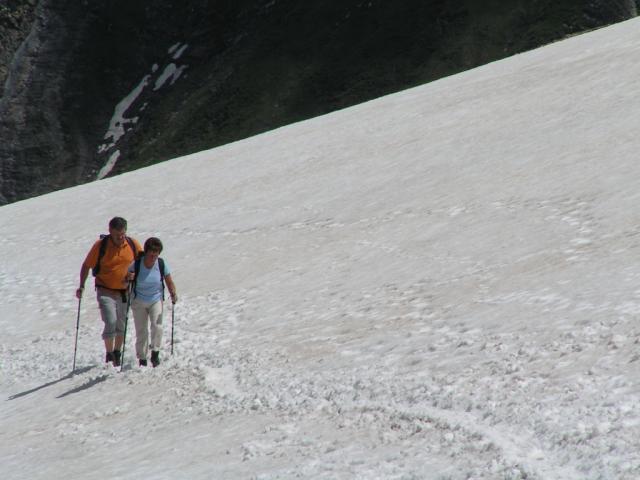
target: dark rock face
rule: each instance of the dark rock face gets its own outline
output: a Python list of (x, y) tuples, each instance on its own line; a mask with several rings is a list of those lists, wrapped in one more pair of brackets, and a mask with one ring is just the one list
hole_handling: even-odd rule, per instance
[(0, 0), (0, 205), (212, 147), (416, 85), (536, 47), (566, 36), (636, 16), (636, 0), (493, 0), (488, 2), (431, 0), (355, 0), (302, 2), (295, 0), (157, 0), (150, 2), (123, 0)]

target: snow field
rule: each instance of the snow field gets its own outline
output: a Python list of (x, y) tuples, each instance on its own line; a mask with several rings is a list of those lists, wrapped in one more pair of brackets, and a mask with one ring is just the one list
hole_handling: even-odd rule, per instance
[[(0, 346), (1, 393), (0, 472), (7, 478), (104, 478), (105, 471), (119, 478), (246, 478), (568, 480), (599, 479), (635, 480), (640, 470), (639, 333), (640, 292), (639, 243), (637, 135), (638, 21), (631, 21), (414, 89), (216, 149), (0, 209), (0, 285), (4, 341)], [(131, 234), (141, 240), (155, 234), (163, 240), (181, 298), (176, 310), (175, 356), (166, 342), (161, 367), (154, 369), (133, 366), (133, 333), (129, 334), (127, 369), (121, 374), (102, 364), (101, 325), (90, 287), (82, 303), (77, 373), (70, 375), (78, 303), (73, 296), (81, 260), (110, 217), (126, 212)], [(166, 314), (165, 343), (170, 337), (170, 313)]]

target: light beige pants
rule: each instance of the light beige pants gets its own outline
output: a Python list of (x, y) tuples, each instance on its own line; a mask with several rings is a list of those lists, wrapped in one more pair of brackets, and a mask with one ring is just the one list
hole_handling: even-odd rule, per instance
[(147, 359), (149, 349), (159, 351), (161, 347), (163, 331), (163, 302), (159, 301), (152, 303), (145, 303), (134, 297), (132, 301), (131, 306), (134, 318), (136, 334), (136, 353), (138, 359)]

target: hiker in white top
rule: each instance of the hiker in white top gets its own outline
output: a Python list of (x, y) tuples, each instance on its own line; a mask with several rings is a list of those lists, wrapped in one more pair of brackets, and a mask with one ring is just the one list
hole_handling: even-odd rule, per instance
[(173, 304), (177, 303), (177, 295), (175, 286), (171, 277), (171, 271), (166, 261), (159, 257), (163, 247), (162, 243), (157, 237), (151, 237), (144, 242), (144, 255), (129, 266), (129, 279), (133, 281), (131, 309), (133, 313), (136, 333), (136, 353), (140, 366), (147, 366), (147, 361), (149, 349), (151, 350), (151, 363), (155, 368), (160, 362), (159, 354), (162, 342), (163, 324), (164, 286), (166, 282)]

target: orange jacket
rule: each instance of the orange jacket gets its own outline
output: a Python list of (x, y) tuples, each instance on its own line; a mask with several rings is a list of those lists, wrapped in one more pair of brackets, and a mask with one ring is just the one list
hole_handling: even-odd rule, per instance
[[(96, 285), (116, 290), (127, 289), (127, 284), (125, 279), (129, 265), (134, 261), (134, 254), (127, 240), (118, 248), (110, 238), (107, 242), (107, 247), (103, 257), (100, 261), (100, 270), (96, 278)], [(98, 240), (91, 248), (84, 261), (84, 265), (90, 269), (96, 266), (98, 259), (100, 247), (102, 240)], [(143, 251), (138, 241), (134, 239), (132, 239), (138, 253)]]

